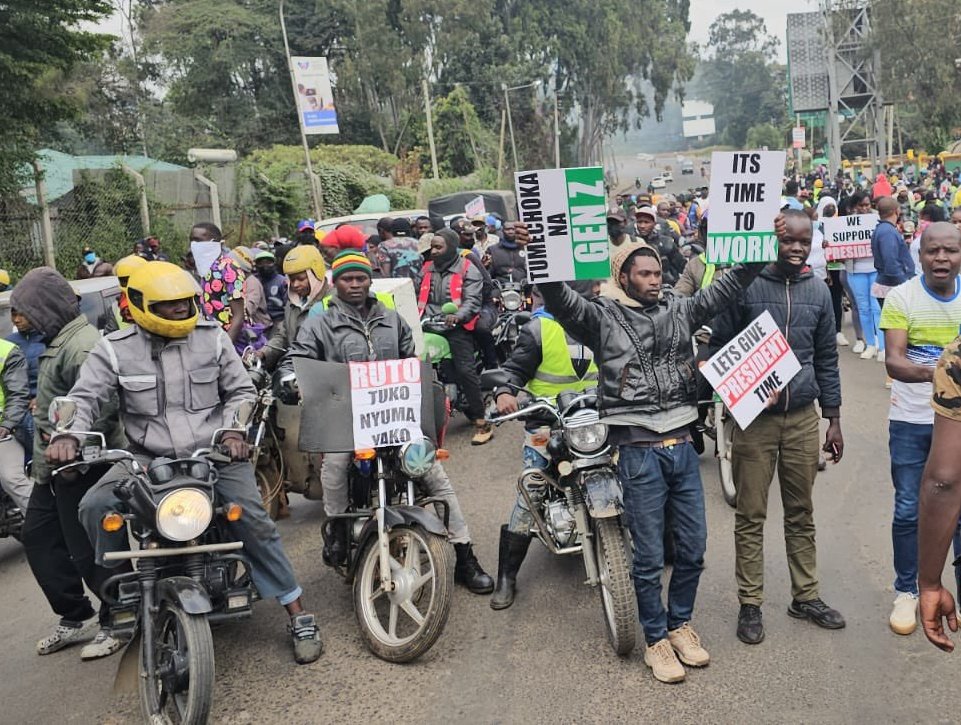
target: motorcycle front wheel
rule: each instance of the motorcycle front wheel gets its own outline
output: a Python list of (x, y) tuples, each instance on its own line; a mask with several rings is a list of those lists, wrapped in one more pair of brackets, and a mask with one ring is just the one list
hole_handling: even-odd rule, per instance
[(164, 604), (157, 615), (154, 624), (154, 672), (146, 672), (145, 649), (149, 644), (141, 638), (140, 651), (141, 675), (139, 679), (140, 700), (145, 723), (169, 723), (173, 725), (201, 725), (208, 721), (212, 704), (215, 674), (213, 642), (209, 625), (205, 615), (193, 615), (185, 613), (179, 606)]
[(382, 660), (400, 663), (414, 660), (430, 649), (442, 633), (449, 615), (453, 586), (453, 560), (451, 546), (441, 537), (429, 533), (419, 525), (397, 526), (387, 533), (393, 591), (387, 593), (381, 588), (378, 537), (372, 537), (360, 552), (360, 565), (353, 587), (354, 607), (361, 633), (371, 651)]
[(637, 600), (631, 576), (631, 554), (619, 520), (615, 517), (596, 520), (594, 539), (595, 555), (600, 577), (600, 592), (605, 624), (609, 641), (617, 655), (625, 656), (631, 653), (635, 646), (638, 621)]

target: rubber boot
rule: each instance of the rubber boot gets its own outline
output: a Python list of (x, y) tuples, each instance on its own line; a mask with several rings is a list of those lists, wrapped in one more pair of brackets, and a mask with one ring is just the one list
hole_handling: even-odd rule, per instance
[(347, 519), (341, 518), (331, 518), (326, 521), (324, 543), (322, 553), (323, 561), (328, 565), (335, 567), (341, 566), (346, 562), (347, 554)]
[(483, 569), (474, 554), (470, 543), (454, 544), (456, 556), (454, 575), (455, 582), (466, 586), (473, 594), (490, 594), (494, 588), (494, 581)]
[(507, 525), (502, 525), (500, 535), (498, 571), (496, 587), (490, 602), (491, 608), (495, 610), (506, 609), (512, 605), (515, 597), (516, 583), (516, 576), (523, 561), (526, 556), (531, 539), (529, 535), (519, 534), (511, 531)]

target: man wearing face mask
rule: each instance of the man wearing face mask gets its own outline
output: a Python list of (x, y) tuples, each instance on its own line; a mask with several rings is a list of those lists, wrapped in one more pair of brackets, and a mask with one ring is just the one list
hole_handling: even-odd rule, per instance
[(190, 231), (190, 250), (193, 257), (202, 292), (201, 297), (201, 313), (207, 320), (217, 322), (228, 334), (232, 342), (236, 344), (244, 327), (244, 286), (246, 275), (233, 260), (223, 246), (221, 230), (214, 224), (206, 222), (195, 225)]
[(264, 250), (257, 253), (254, 260), (256, 270), (256, 274), (262, 285), (266, 296), (267, 312), (271, 319), (275, 324), (284, 318), (288, 295), (286, 278), (277, 272), (276, 257), (273, 252)]
[(610, 251), (612, 256), (621, 247), (632, 240), (627, 231), (627, 219), (624, 213), (619, 210), (609, 212), (607, 216), (607, 223)]
[(89, 279), (89, 278), (110, 276), (114, 274), (112, 265), (106, 262), (99, 257), (93, 248), (87, 246), (82, 249), (82, 262), (78, 267), (75, 276), (76, 279)]
[(503, 224), (504, 238), (489, 248), (485, 257), (492, 279), (502, 283), (525, 283), (527, 278), (525, 246), (516, 240), (515, 223), (510, 221)]

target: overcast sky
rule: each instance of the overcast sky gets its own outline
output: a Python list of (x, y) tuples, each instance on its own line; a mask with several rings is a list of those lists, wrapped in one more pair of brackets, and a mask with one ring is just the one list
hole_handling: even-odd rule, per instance
[(818, 7), (816, 0), (765, 0), (761, 2), (754, 0), (691, 0), (690, 16), (691, 20), (691, 40), (703, 44), (707, 41), (709, 27), (717, 16), (738, 9), (749, 9), (763, 18), (767, 27), (768, 33), (780, 39), (781, 43), (780, 47), (781, 61), (786, 62), (785, 34), (786, 30), (786, 15), (790, 13), (815, 11)]

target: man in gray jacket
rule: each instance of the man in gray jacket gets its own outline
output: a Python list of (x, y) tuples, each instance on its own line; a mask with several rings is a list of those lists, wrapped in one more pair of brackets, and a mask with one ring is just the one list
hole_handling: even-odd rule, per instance
[(793, 598), (787, 613), (795, 618), (807, 618), (823, 628), (838, 629), (846, 626), (842, 615), (820, 600), (816, 566), (816, 553), (812, 493), (819, 462), (819, 417), (814, 404), (818, 400), (822, 417), (829, 421), (823, 450), (837, 463), (844, 452), (839, 418), (841, 394), (833, 309), (829, 291), (806, 265), (812, 242), (812, 222), (802, 210), (785, 210), (786, 234), (779, 239), (778, 261), (766, 267), (757, 280), (714, 323), (711, 349), (716, 351), (763, 312), (769, 310), (801, 364), (801, 369), (774, 403), (742, 431), (736, 428), (732, 446), (733, 473), (737, 489), (735, 524), (736, 571), (740, 609), (736, 636), (747, 644), (758, 644), (765, 638), (760, 609), (763, 599), (763, 530), (766, 517), (768, 491), (776, 468), (784, 507), (784, 529)]
[[(70, 430), (88, 431), (106, 400), (119, 392), (121, 420), (132, 452), (146, 467), (155, 457), (187, 458), (198, 448), (209, 446), (215, 430), (231, 426), (236, 411), (242, 403), (255, 400), (256, 392), (228, 336), (216, 323), (199, 322), (194, 283), (187, 272), (167, 262), (151, 262), (130, 276), (127, 292), (135, 325), (107, 336), (91, 351), (69, 396), (76, 404), (76, 415)], [(243, 517), (227, 525), (231, 533), (245, 545), (243, 551), (251, 566), (251, 576), (262, 599), (275, 598), (288, 610), (296, 662), (303, 664), (316, 660), (323, 651), (315, 618), (304, 611), (299, 587), (276, 528), (262, 505), (244, 435), (232, 430), (221, 437), (234, 462), (218, 467), (217, 499), (241, 504)], [(126, 475), (126, 469), (118, 464), (87, 492), (80, 504), (80, 519), (102, 565), (104, 553), (124, 548), (127, 538), (126, 529), (108, 535), (100, 526), (104, 514), (120, 506), (113, 485)], [(79, 440), (68, 433), (55, 436), (46, 454), (49, 461), (63, 463), (75, 460)]]
[[(627, 244), (612, 254), (612, 279), (619, 293), (618, 299), (600, 297), (588, 302), (567, 285), (556, 283), (538, 285), (548, 307), (570, 336), (591, 348), (599, 370), (599, 406), (602, 420), (611, 427), (611, 442), (619, 446), (619, 475), (624, 488), (624, 503), (635, 548), (633, 575), (640, 619), (648, 647), (643, 658), (659, 682), (677, 682), (686, 678), (682, 663), (704, 667), (711, 659), (690, 624), (706, 546), (706, 522), (698, 459), (687, 427), (696, 419), (696, 382), (691, 339), (693, 331), (733, 301), (738, 291), (752, 282), (761, 265), (738, 266), (718, 282), (686, 299), (662, 290), (661, 262), (656, 251), (646, 244)], [(664, 561), (663, 538), (667, 508), (677, 550), (665, 609), (660, 595)]]

